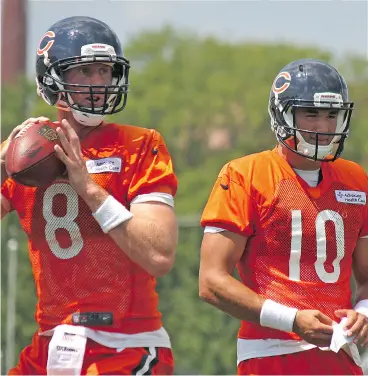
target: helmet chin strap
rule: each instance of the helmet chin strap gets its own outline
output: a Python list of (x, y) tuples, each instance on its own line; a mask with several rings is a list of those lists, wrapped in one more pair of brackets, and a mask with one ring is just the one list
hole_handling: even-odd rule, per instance
[(298, 140), (297, 149), (298, 152), (302, 154), (307, 156), (312, 157), (316, 156), (318, 159), (322, 159), (331, 155), (333, 151), (333, 146), (332, 144), (326, 145), (318, 145), (317, 155), (316, 152), (316, 146), (308, 143), (303, 140)]
[[(103, 122), (105, 115), (95, 114), (86, 113), (81, 110), (77, 110), (68, 106), (68, 104), (60, 97), (55, 107), (62, 111), (71, 112), (75, 120), (80, 124), (84, 126), (95, 127), (99, 125)], [(68, 93), (69, 99), (69, 100), (73, 105), (73, 102), (72, 98), (71, 98)]]
[(84, 113), (84, 112), (73, 109), (65, 105), (61, 105), (60, 103), (56, 105), (56, 108), (62, 111), (67, 112), (71, 112), (74, 119), (80, 124), (84, 126), (95, 127), (99, 125), (103, 122), (105, 115), (94, 114)]
[[(75, 120), (82, 125), (85, 126), (95, 127), (101, 124), (104, 118), (104, 115), (87, 113), (73, 108), (70, 108), (70, 109)], [(70, 94), (68, 93), (68, 98), (70, 103), (74, 105), (74, 102)]]
[(95, 127), (101, 124), (104, 118), (104, 115), (92, 114), (86, 113), (73, 109), (71, 109), (72, 114), (75, 120), (82, 125), (85, 126)]

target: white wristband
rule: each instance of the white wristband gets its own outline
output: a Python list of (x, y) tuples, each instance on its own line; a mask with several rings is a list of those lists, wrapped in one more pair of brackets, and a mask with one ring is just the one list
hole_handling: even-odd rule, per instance
[(264, 303), (261, 310), (260, 317), (260, 322), (261, 326), (272, 328), (287, 332), (292, 332), (295, 318), (298, 309), (285, 306), (269, 299), (267, 299)]
[(116, 227), (120, 224), (132, 218), (133, 214), (128, 210), (118, 201), (114, 197), (110, 195), (97, 210), (95, 213), (92, 213), (93, 216), (99, 224), (103, 232), (107, 233), (111, 230)]
[(368, 317), (368, 299), (364, 299), (357, 302), (358, 303), (354, 306), (354, 310), (359, 313), (363, 314), (364, 316)]

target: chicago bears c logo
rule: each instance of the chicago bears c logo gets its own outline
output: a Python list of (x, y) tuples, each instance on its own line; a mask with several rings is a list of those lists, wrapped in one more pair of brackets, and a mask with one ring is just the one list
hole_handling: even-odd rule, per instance
[[(290, 85), (291, 77), (289, 73), (287, 72), (282, 72), (278, 74), (273, 83), (272, 90), (275, 94), (280, 94), (287, 90)], [(281, 77), (281, 81), (280, 79)]]
[[(51, 48), (54, 43), (54, 39), (52, 39), (50, 38), (55, 38), (55, 33), (52, 31), (47, 31), (43, 36), (41, 39), (39, 46), (37, 50), (37, 55), (41, 56)], [(44, 43), (45, 38), (49, 38), (51, 39), (47, 41), (47, 44), (43, 47), (40, 46)]]

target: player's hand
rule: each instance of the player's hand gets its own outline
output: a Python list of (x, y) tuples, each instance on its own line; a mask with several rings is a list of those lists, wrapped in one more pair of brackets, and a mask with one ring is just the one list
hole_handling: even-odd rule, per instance
[(324, 314), (317, 310), (299, 310), (296, 315), (293, 328), (294, 332), (306, 341), (319, 347), (329, 347), (330, 345), (333, 332), (333, 320)]
[(64, 119), (56, 130), (62, 146), (56, 145), (54, 148), (57, 156), (66, 166), (69, 182), (77, 193), (82, 196), (90, 186), (96, 184), (91, 178), (87, 170), (85, 161), (82, 154), (80, 140), (78, 136), (67, 120)]
[(23, 123), (15, 127), (10, 134), (7, 139), (3, 144), (1, 148), (0, 155), (1, 173), (3, 182), (7, 178), (7, 174), (5, 166), (5, 161), (10, 141), (14, 139), (14, 138), (25, 126), (36, 123), (41, 121), (46, 122), (50, 120), (46, 117), (40, 116), (42, 117), (33, 118), (29, 118), (23, 122)]
[(368, 319), (366, 316), (351, 309), (350, 310), (346, 309), (343, 309), (335, 311), (335, 315), (340, 318), (347, 317), (347, 320), (344, 326), (346, 333), (349, 337), (355, 337), (353, 342), (363, 347), (363, 346), (367, 345), (368, 341)]

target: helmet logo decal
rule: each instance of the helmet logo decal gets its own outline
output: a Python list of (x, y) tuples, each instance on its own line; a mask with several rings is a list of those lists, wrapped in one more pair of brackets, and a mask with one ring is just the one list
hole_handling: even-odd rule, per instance
[(326, 107), (326, 105), (331, 105), (329, 106), (334, 107), (338, 108), (343, 106), (343, 99), (340, 93), (325, 92), (323, 93), (315, 93), (314, 96), (314, 105), (317, 107)]
[[(39, 46), (37, 50), (37, 55), (41, 56), (51, 48), (54, 43), (54, 39), (52, 39), (50, 38), (55, 38), (55, 33), (52, 31), (47, 31), (43, 36), (40, 41)], [(47, 41), (47, 43), (42, 49), (41, 47), (41, 43), (42, 45), (46, 37), (51, 39)]]
[[(290, 85), (291, 77), (289, 73), (287, 72), (280, 72), (275, 79), (272, 86), (272, 91), (276, 94), (280, 94), (286, 91)], [(283, 78), (278, 84), (282, 86), (277, 86), (277, 81), (281, 78)], [(283, 82), (282, 84), (280, 83)]]
[(81, 55), (84, 56), (89, 56), (89, 55), (93, 56), (96, 54), (101, 54), (106, 55), (104, 54), (111, 56), (112, 58), (116, 58), (116, 53), (114, 47), (110, 45), (101, 43), (95, 43), (93, 44), (83, 45), (81, 48)]

